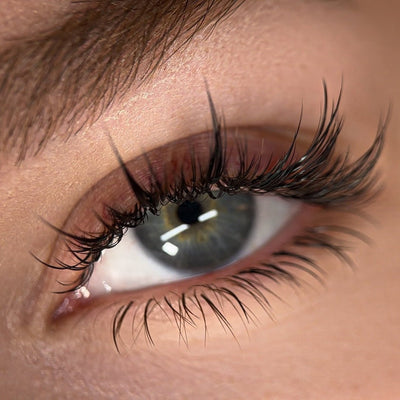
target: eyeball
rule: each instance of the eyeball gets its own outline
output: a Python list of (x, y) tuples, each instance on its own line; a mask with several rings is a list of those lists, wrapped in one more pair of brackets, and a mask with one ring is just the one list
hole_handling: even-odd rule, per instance
[(181, 280), (226, 267), (246, 257), (267, 243), (283, 228), (299, 209), (299, 202), (284, 199), (276, 196), (243, 193), (232, 195), (224, 195), (216, 200), (206, 195), (176, 203), (171, 203), (161, 208), (159, 215), (150, 215), (143, 225), (128, 230), (118, 245), (113, 248), (104, 250), (100, 258), (94, 265), (94, 272), (85, 289), (88, 295), (100, 295), (112, 292), (130, 291)]

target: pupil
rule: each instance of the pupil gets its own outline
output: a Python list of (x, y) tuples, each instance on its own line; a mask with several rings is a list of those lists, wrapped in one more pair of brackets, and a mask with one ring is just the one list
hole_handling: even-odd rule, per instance
[(200, 203), (196, 201), (187, 201), (187, 200), (178, 206), (177, 211), (177, 215), (181, 222), (185, 224), (194, 224), (198, 222), (198, 217), (204, 212)]

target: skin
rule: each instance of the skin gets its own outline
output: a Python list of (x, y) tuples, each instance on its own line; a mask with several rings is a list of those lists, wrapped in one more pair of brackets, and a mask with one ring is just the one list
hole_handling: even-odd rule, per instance
[[(0, 203), (3, 211), (0, 221), (0, 271), (3, 289), (0, 293), (0, 385), (4, 399), (80, 398), (84, 399), (131, 398), (308, 399), (397, 399), (400, 394), (400, 347), (399, 234), (400, 170), (398, 164), (400, 117), (398, 110), (400, 100), (399, 3), (389, 0), (382, 2), (360, 0), (352, 2), (326, 2), (250, 1), (217, 27), (209, 37), (196, 36), (185, 50), (174, 54), (147, 84), (131, 91), (91, 126), (68, 140), (55, 139), (39, 154), (16, 165), (12, 152), (0, 154)], [(110, 134), (126, 161), (178, 138), (205, 131), (211, 127), (204, 82), (206, 78), (218, 110), (222, 111), (229, 126), (268, 126), (282, 132), (293, 132), (298, 122), (301, 104), (304, 109), (305, 142), (317, 125), (322, 97), (322, 79), (326, 80), (331, 100), (336, 97), (344, 77), (344, 92), (341, 111), (347, 120), (337, 150), (345, 152), (349, 147), (354, 157), (363, 153), (374, 138), (379, 118), (387, 111), (390, 102), (393, 106), (384, 150), (378, 165), (385, 184), (384, 192), (365, 209), (376, 223), (355, 222), (354, 226), (373, 239), (371, 246), (357, 243), (351, 254), (357, 266), (355, 273), (340, 267), (335, 259), (327, 254), (318, 254), (318, 262), (328, 272), (326, 287), (304, 290), (297, 294), (282, 285), (276, 291), (289, 305), (273, 301), (275, 322), (257, 308), (258, 325), (243, 327), (238, 316), (228, 308), (226, 312), (234, 328), (237, 341), (222, 330), (210, 315), (210, 337), (204, 347), (203, 330), (191, 330), (189, 347), (178, 343), (176, 325), (154, 321), (155, 348), (140, 340), (134, 345), (129, 344), (129, 322), (121, 334), (127, 344), (120, 355), (116, 352), (111, 335), (111, 321), (119, 301), (105, 299), (97, 311), (80, 312), (55, 324), (50, 318), (62, 295), (52, 294), (61, 273), (51, 273), (32, 258), (30, 251), (46, 259), (53, 250), (58, 236), (37, 217), (42, 216), (57, 226), (63, 226), (73, 208), (91, 187), (118, 166), (106, 133)], [(35, 31), (48, 16), (59, 16), (68, 9), (65, 3), (39, 8), (33, 14), (26, 6), (30, 1), (12, 1), (13, 7), (1, 5), (0, 24), (16, 18), (26, 22), (23, 28), (9, 23), (0, 33), (3, 38), (19, 29)]]

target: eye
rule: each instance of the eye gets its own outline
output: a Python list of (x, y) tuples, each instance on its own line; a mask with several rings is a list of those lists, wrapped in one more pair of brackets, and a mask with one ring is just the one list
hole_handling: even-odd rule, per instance
[(234, 195), (225, 195), (214, 199), (205, 194), (196, 199), (169, 204), (161, 208), (159, 215), (150, 215), (144, 224), (127, 231), (121, 241), (116, 247), (104, 251), (99, 261), (94, 264), (94, 272), (87, 288), (92, 295), (106, 294), (112, 291), (126, 291), (179, 280), (213, 271), (224, 267), (248, 256), (272, 239), (288, 222), (299, 209), (299, 202), (290, 201), (274, 196), (257, 196), (247, 193)]
[(343, 123), (338, 114), (339, 100), (328, 115), (326, 87), (323, 114), (314, 137), (307, 148), (297, 144), (298, 128), (291, 143), (284, 145), (269, 131), (261, 128), (223, 129), (209, 95), (213, 131), (185, 138), (151, 151), (129, 162), (124, 161), (118, 149), (110, 142), (120, 166), (93, 187), (75, 207), (63, 229), (55, 228), (61, 236), (50, 261), (41, 263), (64, 273), (64, 279), (57, 279), (63, 286), (63, 300), (53, 316), (59, 318), (89, 304), (95, 307), (96, 299), (106, 299), (109, 295), (118, 306), (113, 317), (113, 336), (116, 346), (123, 320), (141, 318), (141, 323), (131, 323), (153, 343), (149, 325), (152, 313), (157, 309), (170, 320), (175, 320), (180, 336), (186, 323), (196, 328), (199, 318), (207, 330), (207, 319), (210, 313), (231, 333), (232, 328), (222, 310), (227, 303), (246, 320), (251, 320), (244, 298), (251, 298), (269, 313), (271, 294), (280, 298), (269, 285), (282, 283), (299, 286), (306, 276), (320, 281), (323, 268), (319, 266), (313, 250), (325, 251), (350, 264), (348, 237), (363, 239), (363, 235), (350, 225), (349, 210), (356, 210), (377, 192), (377, 181), (374, 168), (381, 152), (386, 122), (380, 124), (375, 141), (360, 158), (351, 161), (349, 154), (335, 154), (335, 145)]

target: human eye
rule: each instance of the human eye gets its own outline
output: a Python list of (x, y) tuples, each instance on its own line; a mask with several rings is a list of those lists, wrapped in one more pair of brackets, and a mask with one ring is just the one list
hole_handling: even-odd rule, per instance
[(187, 341), (186, 326), (207, 331), (208, 318), (216, 318), (224, 329), (234, 335), (234, 327), (229, 320), (229, 314), (236, 312), (245, 323), (254, 322), (258, 315), (247, 302), (255, 303), (258, 309), (272, 316), (271, 297), (285, 301), (279, 292), (281, 284), (297, 289), (312, 282), (323, 283), (325, 275), (330, 273), (319, 261), (322, 253), (328, 253), (351, 267), (350, 246), (355, 239), (367, 240), (363, 234), (351, 225), (364, 203), (371, 199), (379, 189), (375, 169), (382, 147), (386, 121), (380, 124), (375, 140), (362, 156), (354, 160), (336, 152), (336, 144), (344, 123), (339, 113), (340, 97), (329, 110), (327, 89), (324, 85), (324, 100), (321, 117), (314, 136), (307, 146), (301, 143), (301, 120), (289, 144), (276, 139), (270, 130), (254, 127), (230, 127), (216, 111), (211, 95), (207, 91), (213, 130), (174, 141), (126, 162), (120, 150), (109, 140), (120, 166), (101, 180), (81, 199), (62, 228), (53, 227), (59, 234), (59, 240), (50, 260), (38, 260), (52, 269), (61, 270), (62, 275), (56, 277), (62, 286), (58, 291), (63, 296), (54, 313), (55, 322), (85, 310), (94, 310), (108, 298), (113, 299), (112, 336), (118, 351), (121, 330), (124, 322), (131, 321), (134, 340), (142, 333), (146, 341), (153, 344), (158, 342), (151, 329), (163, 316), (177, 326), (179, 337)]

